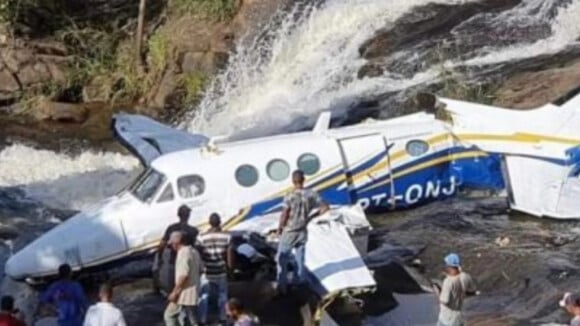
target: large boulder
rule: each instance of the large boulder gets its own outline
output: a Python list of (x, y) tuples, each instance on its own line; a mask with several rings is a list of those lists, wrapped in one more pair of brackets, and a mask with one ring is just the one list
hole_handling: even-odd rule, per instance
[(0, 99), (6, 100), (18, 98), (22, 92), (49, 83), (55, 84), (64, 82), (66, 78), (65, 75), (65, 67), (68, 62), (69, 58), (65, 55), (46, 54), (45, 49), (42, 45), (36, 46), (19, 43), (2, 45), (0, 42)]
[(520, 109), (526, 109), (535, 108), (554, 101), (580, 85), (580, 60), (577, 60), (564, 67), (549, 69), (541, 71), (519, 73), (504, 82), (495, 95), (494, 105), (502, 107)]
[(32, 110), (35, 117), (39, 120), (45, 120), (69, 123), (82, 123), (86, 121), (89, 113), (87, 108), (81, 104), (77, 104), (57, 102), (51, 100), (45, 97), (43, 97), (37, 100)]

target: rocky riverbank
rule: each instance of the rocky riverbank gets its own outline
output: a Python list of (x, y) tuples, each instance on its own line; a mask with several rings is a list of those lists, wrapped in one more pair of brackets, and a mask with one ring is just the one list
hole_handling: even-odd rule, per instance
[[(276, 0), (162, 1), (146, 1), (145, 23), (142, 52), (137, 56), (135, 50), (138, 10), (138, 1), (131, 4), (116, 0), (104, 1), (58, 1), (51, 5), (32, 0), (23, 2), (22, 8), (10, 12), (12, 2), (0, 12), (0, 140), (32, 141), (38, 145), (55, 149), (66, 148), (61, 144), (76, 143), (112, 148), (109, 127), (112, 115), (118, 112), (142, 113), (168, 122), (176, 121), (192, 106), (196, 104), (206, 85), (217, 72), (224, 68), (237, 39), (261, 32), (259, 27), (294, 1), (288, 0)], [(52, 20), (50, 24), (42, 24), (48, 19)], [(110, 18), (103, 21), (99, 16)]]

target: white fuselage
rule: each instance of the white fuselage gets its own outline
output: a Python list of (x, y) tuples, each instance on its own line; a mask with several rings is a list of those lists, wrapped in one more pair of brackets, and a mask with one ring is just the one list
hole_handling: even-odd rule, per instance
[[(503, 189), (505, 185), (502, 164), (518, 164), (517, 158), (526, 157), (533, 161), (523, 164), (531, 166), (546, 159), (565, 159), (567, 148), (580, 145), (580, 113), (571, 109), (567, 119), (578, 125), (572, 127), (555, 118), (549, 122), (555, 128), (543, 129), (526, 120), (534, 121), (539, 118), (527, 112), (514, 112), (444, 99), (453, 122), (438, 121), (432, 114), (419, 113), (385, 121), (373, 121), (339, 129), (317, 128), (313, 131), (211, 145), (165, 154), (151, 162), (151, 166), (123, 192), (78, 214), (41, 237), (10, 258), (6, 266), (6, 273), (14, 278), (41, 277), (54, 274), (61, 263), (69, 263), (76, 270), (94, 268), (149, 252), (157, 246), (166, 227), (176, 221), (177, 207), (187, 204), (192, 210), (191, 224), (204, 229), (209, 214), (215, 212), (221, 215), (226, 229), (247, 228), (261, 216), (279, 211), (285, 194), (291, 190), (290, 173), (300, 168), (307, 174), (307, 186), (317, 190), (330, 205), (360, 204), (370, 212), (403, 208), (454, 195), (460, 186)], [(518, 191), (512, 197), (512, 205), (526, 208), (527, 202), (536, 198), (517, 198), (522, 180), (514, 179), (515, 171), (508, 171), (509, 189)], [(569, 180), (562, 175), (571, 168), (565, 164), (550, 172), (550, 181), (565, 183)], [(536, 139), (543, 139), (541, 148), (530, 138), (521, 137), (522, 132), (534, 132)], [(537, 215), (558, 216), (557, 206), (552, 212), (544, 207)], [(579, 204), (566, 207), (568, 213), (580, 215)], [(546, 108), (540, 119), (558, 115)], [(504, 117), (518, 121), (522, 125), (514, 126), (514, 122), (499, 123)], [(554, 137), (562, 130), (556, 127), (564, 125), (565, 135)]]

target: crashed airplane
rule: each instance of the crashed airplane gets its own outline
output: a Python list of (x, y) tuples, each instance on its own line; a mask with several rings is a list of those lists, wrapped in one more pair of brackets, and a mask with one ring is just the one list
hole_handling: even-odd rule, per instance
[(17, 280), (35, 280), (55, 274), (59, 265), (66, 262), (76, 270), (88, 271), (150, 254), (157, 246), (165, 228), (174, 221), (177, 208), (184, 203), (193, 211), (191, 223), (203, 229), (210, 212), (218, 212), (224, 219), (226, 229), (264, 231), (278, 215), (284, 195), (290, 190), (291, 170), (302, 169), (307, 176), (307, 186), (315, 189), (333, 206), (358, 204), (368, 212), (379, 212), (407, 208), (452, 196), (464, 189), (489, 189), (507, 194), (511, 208), (534, 215), (561, 219), (580, 218), (580, 94), (561, 105), (549, 104), (534, 110), (516, 111), (442, 98), (423, 96), (429, 111), (382, 121), (370, 121), (347, 127), (330, 129), (330, 113), (323, 113), (311, 131), (233, 142), (172, 129), (142, 116), (117, 115), (112, 122), (116, 137), (138, 157), (146, 167), (145, 171), (120, 193), (75, 216), (51, 230), (12, 256), (5, 266), (6, 274)]

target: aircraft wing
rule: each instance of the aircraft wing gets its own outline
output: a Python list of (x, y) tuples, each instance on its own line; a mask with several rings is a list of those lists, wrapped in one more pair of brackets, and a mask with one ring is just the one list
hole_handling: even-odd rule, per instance
[(504, 172), (512, 208), (534, 215), (563, 219), (580, 217), (580, 142), (580, 95), (576, 95), (561, 105), (549, 104), (527, 111), (505, 109), (484, 105), (442, 98), (436, 99), (443, 104), (444, 115), (456, 140), (465, 146), (475, 146), (483, 151), (503, 156)]
[(193, 134), (167, 126), (145, 116), (140, 115), (122, 114), (118, 114), (113, 117), (112, 127), (115, 138), (137, 157), (145, 166), (149, 166), (154, 159), (164, 154), (203, 146), (209, 142), (209, 138), (200, 134)]

